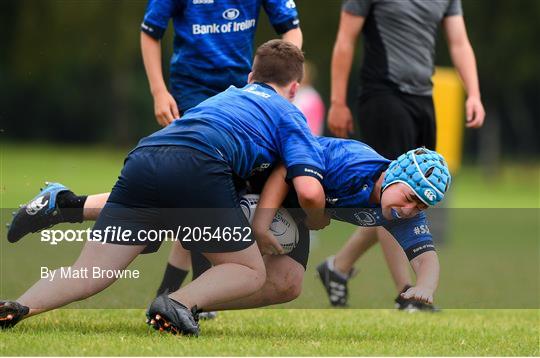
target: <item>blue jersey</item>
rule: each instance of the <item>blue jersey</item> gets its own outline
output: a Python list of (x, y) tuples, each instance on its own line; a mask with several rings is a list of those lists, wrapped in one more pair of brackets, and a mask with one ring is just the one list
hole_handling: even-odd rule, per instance
[(370, 203), (369, 199), (375, 183), (380, 176), (390, 164), (390, 160), (383, 157), (366, 144), (357, 141), (323, 137), (317, 137), (318, 141), (323, 148), (326, 169), (323, 184), (326, 196), (328, 210), (334, 219), (360, 226), (383, 226), (390, 232), (403, 248), (410, 260), (424, 252), (434, 250), (432, 239), (425, 214), (422, 212), (413, 218), (388, 220), (383, 217), (381, 207)]
[(287, 177), (310, 176), (323, 180), (324, 160), (321, 147), (310, 131), (304, 116), (295, 106), (280, 95), (270, 86), (260, 83), (254, 83), (241, 88), (231, 87), (225, 91), (205, 101), (186, 112), (182, 118), (175, 121), (163, 129), (140, 141), (138, 147), (149, 146), (178, 145), (196, 149), (218, 159), (226, 161), (236, 175), (244, 179), (259, 171), (272, 167), (279, 160), (283, 161), (288, 170)]
[(231, 85), (241, 87), (245, 85), (251, 68), (254, 38), (261, 6), (263, 7), (277, 33), (282, 34), (300, 25), (294, 0), (149, 0), (141, 27), (142, 31), (156, 39), (161, 39), (172, 17), (174, 28), (174, 50), (170, 66), (170, 89), (178, 104), (181, 111), (185, 111), (206, 99), (226, 89)]

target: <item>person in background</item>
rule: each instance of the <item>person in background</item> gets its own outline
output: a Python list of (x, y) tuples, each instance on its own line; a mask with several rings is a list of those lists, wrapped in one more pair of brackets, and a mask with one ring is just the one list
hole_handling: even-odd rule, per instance
[(298, 107), (305, 116), (308, 122), (308, 125), (314, 135), (319, 136), (323, 134), (326, 108), (322, 99), (319, 93), (313, 86), (317, 74), (315, 66), (307, 60), (304, 65), (304, 78), (293, 103)]
[[(360, 75), (360, 91), (358, 99), (358, 125), (361, 139), (385, 157), (391, 160), (407, 150), (422, 146), (435, 150), (436, 140), (436, 126), (432, 95), (432, 77), (434, 70), (435, 45), (437, 29), (441, 24), (446, 36), (451, 58), (462, 80), (468, 96), (465, 105), (467, 128), (478, 128), (483, 125), (485, 113), (481, 100), (475, 56), (467, 34), (460, 0), (440, 0), (436, 1), (414, 0), (344, 0), (342, 8), (339, 29), (334, 47), (331, 69), (331, 105), (328, 116), (328, 126), (331, 132), (338, 137), (347, 138), (353, 131), (353, 121), (351, 111), (347, 104), (347, 87), (358, 36), (362, 31), (364, 44), (364, 57)], [(335, 306), (346, 306), (348, 301), (348, 281), (354, 274), (354, 264), (375, 242), (380, 242), (398, 293), (404, 292), (412, 285), (407, 259), (403, 251), (384, 228), (359, 228), (339, 252), (316, 267), (328, 293), (331, 304)], [(404, 299), (399, 293), (395, 301), (397, 309), (434, 310), (433, 306), (419, 301)]]

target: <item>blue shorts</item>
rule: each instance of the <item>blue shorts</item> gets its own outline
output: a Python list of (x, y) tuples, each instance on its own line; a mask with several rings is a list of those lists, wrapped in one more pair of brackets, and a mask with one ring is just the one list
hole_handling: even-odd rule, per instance
[(156, 252), (164, 240), (179, 240), (185, 249), (200, 252), (231, 252), (243, 250), (255, 243), (249, 224), (240, 207), (238, 194), (234, 185), (232, 171), (227, 163), (191, 148), (179, 146), (140, 147), (128, 155), (121, 173), (94, 227), (94, 239), (108, 243), (128, 245), (146, 245), (144, 253)]

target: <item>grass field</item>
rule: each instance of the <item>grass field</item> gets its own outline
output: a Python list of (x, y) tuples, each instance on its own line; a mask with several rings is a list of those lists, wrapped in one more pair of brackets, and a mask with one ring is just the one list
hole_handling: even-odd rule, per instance
[[(455, 208), (492, 208), (488, 209), (450, 209), (451, 226), (447, 241), (439, 251), (441, 259), (441, 286), (436, 300), (445, 309), (439, 314), (406, 314), (391, 310), (394, 290), (380, 250), (375, 248), (361, 260), (359, 276), (351, 282), (352, 306), (363, 309), (330, 310), (320, 284), (313, 278), (314, 266), (324, 258), (337, 250), (354, 227), (336, 223), (322, 232), (313, 244), (302, 296), (298, 300), (279, 309), (265, 309), (223, 313), (214, 321), (202, 323), (202, 336), (196, 339), (161, 335), (143, 325), (144, 315), (142, 308), (151, 298), (169, 251), (165, 247), (156, 254), (140, 258), (133, 264), (144, 272), (140, 281), (120, 281), (88, 303), (42, 315), (24, 322), (11, 331), (0, 332), (0, 355), (357, 355), (539, 355), (540, 336), (539, 283), (540, 272), (538, 219), (540, 166), (504, 167), (500, 176), (486, 181), (479, 169), (465, 167), (456, 178), (448, 206)], [(3, 144), (0, 153), (0, 207), (11, 208), (33, 196), (44, 180), (61, 181), (81, 194), (108, 191), (118, 175), (126, 151), (95, 148)], [(0, 244), (0, 298), (14, 298), (39, 277), (38, 265), (60, 266), (72, 263), (80, 247), (45, 247), (30, 237), (16, 245), (7, 244), (2, 224)], [(137, 309), (81, 309), (81, 307), (128, 307)], [(0, 211), (0, 222), (8, 222), (8, 209)]]
[(448, 311), (433, 315), (428, 314), (414, 315), (386, 310), (254, 310), (222, 313), (215, 321), (202, 323), (203, 335), (197, 338), (176, 337), (156, 332), (141, 324), (144, 314), (142, 310), (62, 310), (25, 323), (13, 331), (0, 333), (0, 355), (150, 355), (165, 356), (232, 355), (236, 356), (277, 355), (285, 356), (304, 355), (438, 355), (535, 356), (539, 354), (538, 341), (538, 313), (518, 310), (462, 310)]

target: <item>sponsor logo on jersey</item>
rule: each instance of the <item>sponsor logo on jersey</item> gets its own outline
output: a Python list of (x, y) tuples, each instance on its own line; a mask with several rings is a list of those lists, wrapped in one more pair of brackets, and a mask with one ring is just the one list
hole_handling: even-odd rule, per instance
[(266, 170), (271, 167), (271, 163), (263, 163), (259, 165), (259, 166), (252, 169), (252, 173), (257, 172), (264, 172)]
[(222, 15), (224, 19), (232, 21), (238, 18), (240, 14), (240, 12), (239, 10), (234, 8), (230, 8), (230, 9), (225, 10)]
[(413, 253), (414, 254), (418, 252), (423, 250), (432, 249), (434, 250), (435, 248), (434, 244), (426, 244), (422, 245), (413, 249), (412, 251)]
[(214, 4), (214, 0), (193, 0), (193, 4), (196, 5), (203, 4), (201, 5), (210, 4)]
[[(236, 22), (238, 21), (230, 21), (226, 23), (221, 24), (217, 23), (207, 24), (192, 24), (192, 31), (193, 35), (221, 34), (240, 32), (246, 31), (256, 27), (256, 19), (247, 19), (247, 20)], [(225, 12), (224, 15), (225, 18)]]
[(144, 29), (145, 31), (152, 32), (152, 34), (155, 30), (151, 27), (144, 23), (141, 24), (142, 29)]
[(304, 168), (304, 172), (307, 173), (308, 173), (312, 174), (316, 176), (321, 180), (323, 179), (323, 176), (318, 172), (310, 168)]
[(48, 200), (42, 201), (44, 200), (44, 196), (40, 196), (27, 205), (26, 210), (27, 214), (30, 215), (34, 215), (36, 214), (43, 208), (48, 204)]

